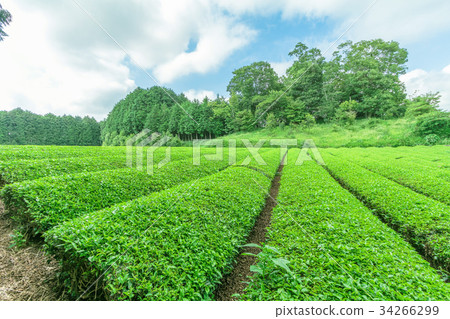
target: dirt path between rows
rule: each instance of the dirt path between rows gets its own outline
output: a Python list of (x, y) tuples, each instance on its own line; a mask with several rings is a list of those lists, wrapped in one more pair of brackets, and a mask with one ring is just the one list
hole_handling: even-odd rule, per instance
[(36, 301), (53, 300), (60, 300), (62, 297), (55, 292), (57, 281), (56, 277), (58, 266), (55, 261), (48, 258), (38, 244), (33, 244), (21, 249), (10, 248), (11, 244), (11, 236), (14, 231), (13, 221), (5, 213), (3, 204), (0, 200), (0, 301), (17, 301), (32, 300)]
[[(256, 257), (253, 256), (243, 255), (243, 253), (248, 253), (257, 254), (261, 251), (259, 248), (245, 247), (241, 251), (238, 257), (237, 257), (235, 266), (232, 272), (224, 277), (221, 283), (215, 293), (215, 300), (220, 301), (234, 301), (238, 299), (235, 295), (242, 294), (247, 285), (244, 281), (248, 281), (248, 277), (254, 275), (250, 270), (250, 266), (256, 264)], [(267, 196), (265, 205), (254, 226), (247, 240), (247, 244), (251, 243), (260, 244), (265, 242), (267, 238), (266, 237), (267, 229), (270, 225), (271, 218), (273, 210), (276, 205), (276, 198), (277, 198), (280, 185), (281, 173), (283, 168), (283, 164), (281, 164), (272, 182), (270, 192), (269, 191), (270, 196)], [(283, 157), (283, 159), (281, 163), (285, 162)]]

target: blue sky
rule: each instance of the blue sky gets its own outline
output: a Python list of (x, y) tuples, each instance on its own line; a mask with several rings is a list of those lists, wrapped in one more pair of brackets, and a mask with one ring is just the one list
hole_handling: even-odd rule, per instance
[[(257, 61), (262, 61), (282, 63), (284, 62), (288, 63), (292, 59), (287, 55), (295, 46), (298, 42), (303, 41), (307, 44), (307, 39), (316, 37), (321, 39), (327, 36), (327, 30), (332, 23), (327, 19), (318, 19), (314, 21), (309, 21), (306, 19), (299, 19), (283, 21), (280, 12), (267, 17), (248, 15), (242, 18), (243, 22), (258, 32), (252, 43), (238, 50), (228, 58), (222, 66), (213, 72), (203, 75), (195, 74), (187, 76), (174, 82), (170, 85), (175, 91), (182, 92), (193, 88), (212, 91), (221, 95), (227, 95), (226, 88), (234, 70)], [(140, 76), (138, 81), (139, 85), (144, 85), (149, 83), (147, 76)]]
[[(442, 97), (442, 107), (450, 110), (450, 21), (450, 2), (439, 0), (420, 1), (388, 0), (281, 0), (277, 1), (259, 0), (183, 0), (95, 0), (1, 0), (2, 5), (12, 13), (13, 21), (6, 31), (10, 36), (0, 43), (0, 109), (8, 110), (19, 107), (41, 114), (51, 112), (55, 114), (89, 115), (101, 120), (110, 112), (116, 102), (138, 86), (149, 87), (156, 84), (146, 73), (150, 74), (159, 83), (191, 98), (200, 98), (204, 96), (227, 95), (226, 87), (235, 69), (257, 61), (269, 61), (281, 75), (292, 61), (288, 55), (298, 41), (325, 51), (353, 22), (353, 27), (345, 33), (339, 43), (346, 40), (355, 41), (378, 38), (397, 41), (409, 51), (408, 73), (402, 77), (409, 94), (440, 90)], [(92, 21), (92, 17), (125, 49), (127, 55)], [(336, 46), (324, 55), (329, 57)]]

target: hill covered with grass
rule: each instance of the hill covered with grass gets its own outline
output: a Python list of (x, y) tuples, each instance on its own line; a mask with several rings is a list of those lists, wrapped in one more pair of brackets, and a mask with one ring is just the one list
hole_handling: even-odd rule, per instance
[[(311, 127), (297, 126), (280, 126), (275, 128), (267, 129), (267, 128), (249, 132), (241, 132), (225, 136), (220, 138), (226, 141), (235, 139), (240, 146), (243, 139), (247, 139), (254, 143), (262, 139), (297, 139), (299, 146), (307, 139), (312, 139), (318, 147), (373, 147), (396, 146), (430, 145), (437, 144), (450, 144), (450, 139), (432, 140), (419, 136), (415, 133), (416, 119), (401, 118), (392, 120), (370, 119), (366, 119), (356, 120), (353, 124), (347, 125), (339, 125), (334, 123), (322, 124), (316, 124)], [(269, 146), (269, 141), (266, 141), (265, 145)]]

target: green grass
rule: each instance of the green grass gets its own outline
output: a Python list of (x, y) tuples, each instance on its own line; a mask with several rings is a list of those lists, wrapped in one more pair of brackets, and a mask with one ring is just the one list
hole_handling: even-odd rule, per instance
[[(341, 126), (332, 123), (326, 124), (317, 124), (311, 128), (307, 128), (292, 126), (279, 127), (271, 129), (263, 129), (251, 132), (243, 133), (236, 133), (220, 138), (225, 140), (236, 139), (240, 145), (242, 139), (247, 139), (253, 142), (262, 139), (297, 139), (300, 146), (305, 139), (313, 139), (316, 145), (320, 147), (367, 147), (374, 146), (378, 147), (391, 146), (412, 146), (425, 144), (426, 139), (413, 135), (414, 121), (406, 118), (391, 120), (369, 119), (357, 120), (353, 125), (347, 126)], [(449, 141), (444, 140), (440, 143), (445, 143)], [(269, 142), (265, 144), (268, 146)]]

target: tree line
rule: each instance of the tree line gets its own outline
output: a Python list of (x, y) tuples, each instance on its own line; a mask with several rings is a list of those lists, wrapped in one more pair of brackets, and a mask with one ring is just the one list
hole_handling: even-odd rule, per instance
[[(102, 125), (102, 142), (107, 145), (122, 145), (129, 136), (137, 133), (146, 128), (152, 131), (176, 136), (183, 140), (190, 140), (194, 138), (210, 138), (237, 132), (288, 125), (297, 125), (310, 126), (316, 123), (336, 122), (350, 125), (357, 118), (374, 118), (391, 119), (405, 116), (408, 107), (415, 101), (406, 99), (405, 85), (399, 79), (407, 71), (408, 52), (395, 41), (375, 40), (355, 42), (348, 41), (340, 45), (327, 62), (318, 48), (311, 48), (299, 42), (289, 54), (294, 60), (292, 66), (286, 71), (286, 75), (280, 77), (268, 62), (256, 62), (235, 70), (227, 88), (230, 97), (226, 99), (219, 96), (215, 100), (190, 101), (182, 94), (178, 95), (170, 89), (158, 87), (147, 89), (138, 88), (116, 104), (114, 108)], [(439, 106), (433, 104), (434, 110)]]
[(92, 146), (101, 145), (101, 136), (100, 125), (94, 118), (88, 117), (58, 116), (51, 114), (43, 115), (38, 115), (18, 108), (11, 111), (0, 111), (0, 144), (21, 145), (69, 145)]
[(450, 122), (449, 113), (439, 111), (439, 95), (435, 93), (407, 99), (404, 85), (399, 77), (405, 73), (409, 53), (396, 42), (378, 39), (354, 43), (350, 41), (342, 43), (327, 62), (320, 50), (299, 42), (289, 54), (295, 61), (281, 78), (268, 62), (261, 61), (236, 69), (227, 87), (230, 98), (218, 97), (212, 100), (208, 99), (190, 101), (184, 94), (176, 94), (172, 89), (155, 86), (148, 89), (137, 88), (117, 103), (104, 121), (97, 123), (94, 118), (65, 116), (60, 117), (50, 114), (42, 116), (18, 109), (8, 112), (0, 111), (0, 144), (95, 145), (124, 145), (127, 139), (145, 129), (167, 135), (176, 136), (171, 141), (174, 146), (193, 139), (209, 139), (237, 132), (294, 125), (309, 127), (319, 123), (335, 122), (341, 125), (349, 125), (359, 118), (374, 118), (391, 119), (405, 116), (417, 118), (416, 132), (423, 136), (438, 134), (434, 139), (450, 136)]
[(177, 95), (173, 90), (156, 86), (148, 89), (137, 88), (123, 99), (117, 103), (104, 122), (102, 122), (102, 140), (105, 145), (123, 145), (130, 136), (140, 132), (144, 129), (148, 129), (152, 132), (156, 132), (175, 135), (181, 140), (191, 140), (195, 138), (211, 138), (223, 135), (225, 132), (222, 121), (214, 113), (214, 105), (222, 101), (226, 103), (221, 97), (212, 102), (207, 99), (201, 101), (190, 101), (182, 94)]
[[(100, 125), (95, 119), (90, 117), (56, 116), (52, 114), (48, 114), (43, 116), (18, 108), (11, 111), (0, 111), (0, 144), (21, 145), (69, 145), (92, 146), (101, 145), (101, 134)], [(7, 35), (3, 29), (11, 22), (12, 18), (10, 12), (2, 8), (0, 3), (0, 41), (3, 41)]]

